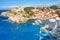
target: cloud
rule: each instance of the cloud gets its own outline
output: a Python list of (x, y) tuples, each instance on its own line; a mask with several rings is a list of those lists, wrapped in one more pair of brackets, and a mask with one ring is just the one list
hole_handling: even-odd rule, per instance
[(60, 4), (60, 1), (56, 1), (57, 4)]
[(16, 7), (20, 7), (18, 6), (0, 6), (0, 8), (9, 8)]
[(20, 7), (18, 6), (0, 6), (0, 10), (4, 10), (11, 9), (15, 7)]

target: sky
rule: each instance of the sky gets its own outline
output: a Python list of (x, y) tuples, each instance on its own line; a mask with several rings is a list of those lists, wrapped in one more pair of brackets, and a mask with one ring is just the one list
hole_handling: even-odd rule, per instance
[(3, 9), (1, 10), (6, 9), (10, 9), (14, 7), (23, 6), (24, 7), (29, 6), (40, 7), (47, 6), (56, 5), (60, 5), (60, 0), (0, 0), (0, 9)]

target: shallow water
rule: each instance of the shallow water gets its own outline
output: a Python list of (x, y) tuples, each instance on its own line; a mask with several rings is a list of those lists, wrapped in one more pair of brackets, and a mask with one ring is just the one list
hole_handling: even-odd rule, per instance
[(31, 21), (25, 22), (27, 23), (22, 23), (18, 24), (16, 23), (12, 23), (7, 20), (7, 18), (0, 16), (0, 40), (54, 40), (54, 38), (52, 38), (49, 34), (48, 35), (46, 30), (46, 32), (39, 29), (42, 27), (46, 24), (48, 23), (46, 22), (44, 22), (38, 25), (33, 25), (32, 22), (33, 24), (33, 20)]

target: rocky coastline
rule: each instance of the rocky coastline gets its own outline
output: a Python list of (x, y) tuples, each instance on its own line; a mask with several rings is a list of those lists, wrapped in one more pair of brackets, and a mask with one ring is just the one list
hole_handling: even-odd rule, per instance
[[(2, 12), (1, 15), (5, 17), (8, 17), (8, 20), (12, 22), (20, 23), (23, 22), (24, 23), (28, 21), (28, 20), (32, 20), (37, 19), (35, 20), (36, 22), (39, 18), (40, 22), (42, 20), (48, 21), (46, 20), (53, 19), (60, 18), (55, 12), (57, 11), (52, 9), (48, 7), (47, 7), (40, 9), (39, 9), (32, 7), (25, 7), (27, 8), (21, 7), (17, 7), (19, 8), (14, 8), (6, 12)], [(43, 10), (42, 11), (42, 9), (43, 9)], [(38, 21), (38, 23), (39, 23), (39, 22)]]

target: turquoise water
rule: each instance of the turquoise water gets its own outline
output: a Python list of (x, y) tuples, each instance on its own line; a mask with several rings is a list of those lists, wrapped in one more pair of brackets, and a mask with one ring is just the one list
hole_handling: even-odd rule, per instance
[(54, 38), (52, 38), (48, 33), (47, 35), (47, 31), (42, 31), (40, 28), (44, 26), (44, 25), (48, 23), (46, 22), (44, 22), (38, 25), (35, 25), (31, 24), (35, 21), (34, 20), (26, 22), (27, 23), (22, 23), (18, 24), (16, 23), (12, 23), (7, 20), (7, 18), (0, 16), (0, 40), (54, 40)]

